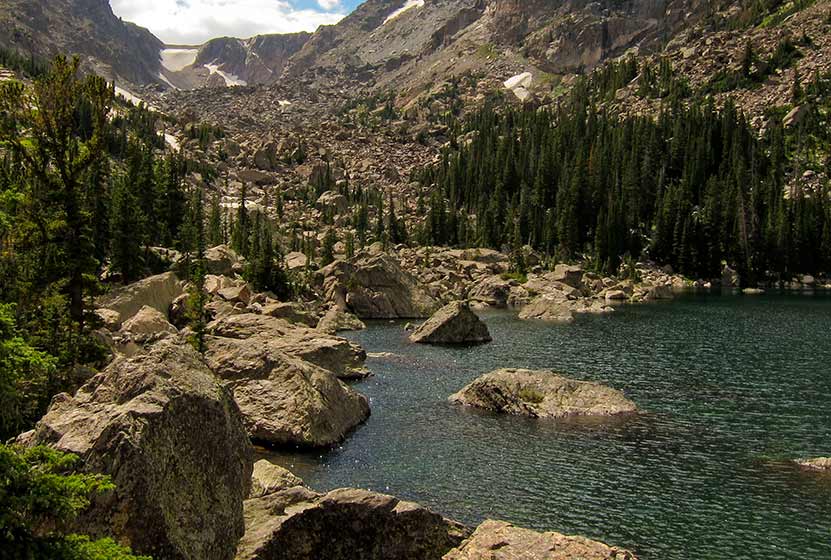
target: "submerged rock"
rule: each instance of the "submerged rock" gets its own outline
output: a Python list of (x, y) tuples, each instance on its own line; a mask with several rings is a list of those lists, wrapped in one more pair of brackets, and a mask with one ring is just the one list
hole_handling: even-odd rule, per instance
[(250, 491), (253, 456), (238, 408), (227, 391), (223, 389), (190, 346), (166, 340), (155, 344), (147, 353), (128, 359), (118, 359), (81, 388), (74, 397), (64, 394), (55, 397), (49, 410), (26, 440), (27, 445), (46, 445), (81, 456), (84, 471), (108, 474), (116, 486), (115, 492), (97, 499), (76, 521), (81, 532), (97, 537), (112, 536), (142, 554), (173, 560), (233, 559), (235, 544), (244, 531), (242, 502)]
[(831, 457), (819, 457), (821, 458), (804, 459), (796, 461), (797, 465), (805, 469), (817, 471), (831, 472)]
[(506, 522), (487, 520), (478, 527), (470, 538), (461, 545), (444, 556), (443, 560), (623, 560), (638, 560), (631, 551), (609, 546), (580, 536), (569, 536), (554, 532), (543, 533), (517, 527)]
[(249, 494), (249, 498), (256, 498), (268, 495), (290, 488), (298, 486), (303, 486), (303, 481), (292, 473), (286, 469), (264, 459), (256, 462), (253, 468), (251, 490)]
[(573, 416), (607, 416), (637, 412), (637, 406), (624, 396), (622, 392), (597, 383), (573, 380), (548, 371), (538, 371), (522, 369), (500, 369), (482, 376), (448, 399), (454, 403), (503, 413), (541, 418), (557, 418)]
[(426, 560), (439, 560), (446, 553), (461, 543), (471, 532), (463, 526), (414, 503), (401, 501), (394, 497), (357, 489), (341, 489), (322, 495), (303, 488), (294, 488), (245, 502), (246, 532), (238, 547), (237, 560)]
[(470, 308), (467, 302), (454, 302), (437, 311), (430, 319), (417, 328), (409, 338), (411, 342), (431, 344), (476, 344), (489, 342), (492, 340), (487, 327)]

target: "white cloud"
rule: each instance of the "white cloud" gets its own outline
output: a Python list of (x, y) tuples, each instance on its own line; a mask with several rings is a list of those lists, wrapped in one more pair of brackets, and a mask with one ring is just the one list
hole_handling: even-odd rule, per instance
[(149, 29), (166, 44), (201, 44), (212, 38), (227, 36), (246, 38), (254, 35), (270, 33), (288, 33), (302, 31), (314, 31), (319, 25), (334, 24), (346, 15), (340, 12), (340, 0), (316, 0), (325, 11), (310, 9), (296, 9), (287, 0), (141, 0), (110, 0), (114, 13), (124, 19)]

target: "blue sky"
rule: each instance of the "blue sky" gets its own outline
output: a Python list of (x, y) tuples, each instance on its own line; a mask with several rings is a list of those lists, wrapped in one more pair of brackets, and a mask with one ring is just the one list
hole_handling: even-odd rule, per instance
[(334, 24), (357, 7), (363, 0), (140, 0), (111, 0), (111, 5), (116, 15), (149, 29), (162, 40), (169, 44), (200, 44), (212, 38), (223, 36), (249, 37), (254, 35), (268, 33), (285, 33), (301, 31), (314, 31), (320, 24)]

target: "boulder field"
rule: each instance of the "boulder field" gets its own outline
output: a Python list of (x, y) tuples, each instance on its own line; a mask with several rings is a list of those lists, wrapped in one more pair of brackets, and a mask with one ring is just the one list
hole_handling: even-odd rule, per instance
[(501, 369), (481, 376), (448, 399), (453, 403), (508, 414), (529, 416), (536, 418), (560, 418), (578, 416), (603, 417), (637, 412), (637, 406), (619, 391), (600, 384), (566, 378), (553, 372), (522, 369)]

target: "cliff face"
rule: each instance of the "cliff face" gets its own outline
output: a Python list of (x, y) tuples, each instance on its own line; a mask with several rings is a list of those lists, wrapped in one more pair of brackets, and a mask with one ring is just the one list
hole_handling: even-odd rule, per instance
[(160, 67), (159, 51), (163, 48), (162, 42), (146, 29), (124, 22), (113, 14), (108, 0), (0, 0), (0, 46), (33, 53), (43, 57), (51, 57), (58, 53), (78, 54), (82, 59), (84, 68), (95, 71), (109, 78), (136, 84), (158, 83)]
[(221, 71), (234, 76), (249, 84), (270, 84), (280, 78), (290, 57), (301, 49), (311, 36), (309, 33), (297, 33), (280, 35), (264, 35), (245, 40), (233, 38), (221, 38), (212, 40), (201, 47), (194, 62), (194, 66), (216, 65)]

